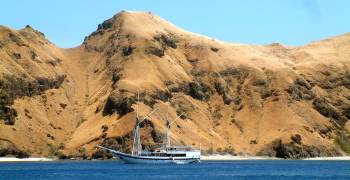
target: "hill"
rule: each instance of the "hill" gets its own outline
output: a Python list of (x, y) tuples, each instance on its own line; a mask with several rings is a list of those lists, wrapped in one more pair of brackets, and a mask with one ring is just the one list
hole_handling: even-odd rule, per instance
[[(142, 137), (144, 149), (151, 149), (161, 143), (165, 132), (164, 119), (167, 108), (172, 119), (184, 112), (180, 120), (176, 121), (172, 127), (172, 143), (198, 146), (208, 152), (225, 152), (252, 155), (266, 155), (287, 158), (297, 158), (340, 155), (349, 152), (348, 138), (350, 111), (350, 35), (346, 34), (298, 47), (290, 47), (276, 43), (268, 45), (252, 45), (223, 42), (180, 29), (169, 22), (151, 13), (123, 11), (100, 24), (95, 32), (89, 35), (79, 47), (67, 49), (59, 48), (47, 40), (43, 34), (29, 26), (20, 30), (15, 30), (5, 27), (0, 27), (0, 71), (1, 75), (0, 92), (2, 99), (0, 106), (1, 119), (0, 124), (0, 151), (12, 154), (29, 153), (33, 155), (52, 156), (100, 157), (105, 155), (94, 146), (100, 144), (130, 152), (137, 106), (143, 118), (154, 109), (159, 109), (143, 124)], [(141, 94), (137, 104), (137, 92)]]

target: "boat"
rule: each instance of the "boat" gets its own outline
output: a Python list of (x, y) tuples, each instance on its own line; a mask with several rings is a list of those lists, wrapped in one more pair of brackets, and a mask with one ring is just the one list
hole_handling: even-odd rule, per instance
[(168, 147), (170, 148), (163, 151), (159, 151), (147, 152), (143, 151), (142, 153), (136, 155), (130, 154), (125, 153), (111, 149), (100, 146), (98, 147), (108, 150), (115, 157), (117, 157), (125, 163), (130, 164), (178, 164), (199, 163), (200, 161), (200, 152), (191, 148), (186, 150), (186, 146), (176, 147), (177, 146)]
[(101, 146), (97, 146), (108, 151), (115, 157), (119, 158), (121, 160), (125, 163), (134, 164), (170, 164), (172, 163), (177, 164), (181, 164), (196, 163), (200, 162), (201, 156), (201, 149), (197, 150), (189, 146), (172, 146), (170, 143), (170, 128), (173, 123), (183, 115), (183, 113), (171, 122), (170, 121), (167, 111), (166, 120), (166, 138), (165, 142), (162, 147), (156, 150), (152, 151), (146, 151), (142, 150), (141, 142), (140, 137), (140, 124), (145, 120), (153, 113), (158, 109), (154, 110), (150, 113), (144, 118), (140, 122), (138, 113), (138, 109), (137, 107), (136, 119), (136, 123), (134, 133), (134, 137), (133, 146), (131, 154), (124, 153), (116, 150)]

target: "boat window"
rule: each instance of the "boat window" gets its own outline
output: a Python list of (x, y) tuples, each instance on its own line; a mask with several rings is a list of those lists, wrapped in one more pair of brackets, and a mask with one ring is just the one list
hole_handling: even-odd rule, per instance
[(185, 154), (166, 154), (170, 157), (185, 157), (187, 155)]

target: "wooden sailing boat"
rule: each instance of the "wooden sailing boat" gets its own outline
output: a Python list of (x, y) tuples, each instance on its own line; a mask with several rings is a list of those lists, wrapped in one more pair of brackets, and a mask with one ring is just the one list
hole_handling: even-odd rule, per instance
[(180, 164), (195, 163), (200, 162), (201, 154), (200, 150), (195, 150), (189, 146), (171, 146), (170, 141), (170, 128), (173, 123), (183, 115), (183, 113), (171, 122), (168, 115), (168, 110), (166, 117), (166, 139), (164, 145), (159, 150), (153, 151), (143, 151), (142, 149), (140, 135), (140, 125), (143, 121), (157, 110), (157, 108), (151, 112), (144, 118), (140, 122), (139, 119), (138, 108), (137, 106), (136, 122), (134, 136), (133, 146), (131, 154), (124, 153), (119, 151), (100, 146), (99, 147), (104, 149), (110, 152), (115, 157), (117, 157), (126, 163), (147, 164), (162, 164), (173, 163)]

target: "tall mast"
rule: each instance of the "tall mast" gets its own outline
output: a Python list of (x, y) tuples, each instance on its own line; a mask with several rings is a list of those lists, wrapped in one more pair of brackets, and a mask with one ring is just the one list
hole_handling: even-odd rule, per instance
[(170, 146), (170, 127), (169, 112), (168, 114), (169, 107), (167, 103), (167, 107), (166, 120), (166, 141), (165, 148), (171, 147)]
[(134, 135), (134, 140), (133, 144), (132, 155), (137, 155), (139, 154), (138, 149), (139, 145), (138, 145), (140, 140), (139, 131), (139, 126), (137, 121), (136, 123)]
[(136, 122), (134, 136), (133, 146), (132, 151), (132, 155), (141, 155), (142, 149), (141, 141), (140, 136), (140, 123), (147, 119), (152, 114), (157, 110), (157, 108), (152, 111), (147, 115), (140, 121), (139, 116), (138, 110), (139, 96), (139, 91), (138, 93), (138, 98), (136, 110)]
[[(139, 124), (140, 125), (139, 119), (138, 104), (137, 106), (137, 130), (138, 134), (137, 139), (137, 155), (141, 155), (142, 148), (141, 144), (140, 133), (140, 128)], [(137, 105), (139, 102), (139, 91), (136, 92), (138, 92), (138, 95), (137, 100), (138, 98)]]
[(166, 122), (166, 138), (165, 149), (169, 147), (170, 147), (170, 132), (171, 124), (172, 124), (181, 117), (184, 113), (184, 112), (182, 113), (178, 116), (172, 121), (170, 123), (170, 120), (168, 116), (168, 112), (167, 111)]
[(137, 91), (138, 95), (137, 96), (136, 113), (136, 123), (134, 135), (133, 147), (132, 151), (132, 155), (140, 155), (142, 149), (140, 139), (140, 130), (139, 123), (140, 125), (139, 118), (138, 106), (139, 102), (139, 91)]
[(140, 133), (140, 128), (139, 123), (136, 128), (137, 135), (136, 138), (137, 138), (136, 141), (136, 150), (135, 155), (140, 155), (142, 150), (141, 144)]
[(138, 108), (139, 100), (139, 92), (137, 89), (137, 100), (136, 113), (137, 121), (139, 118)]

